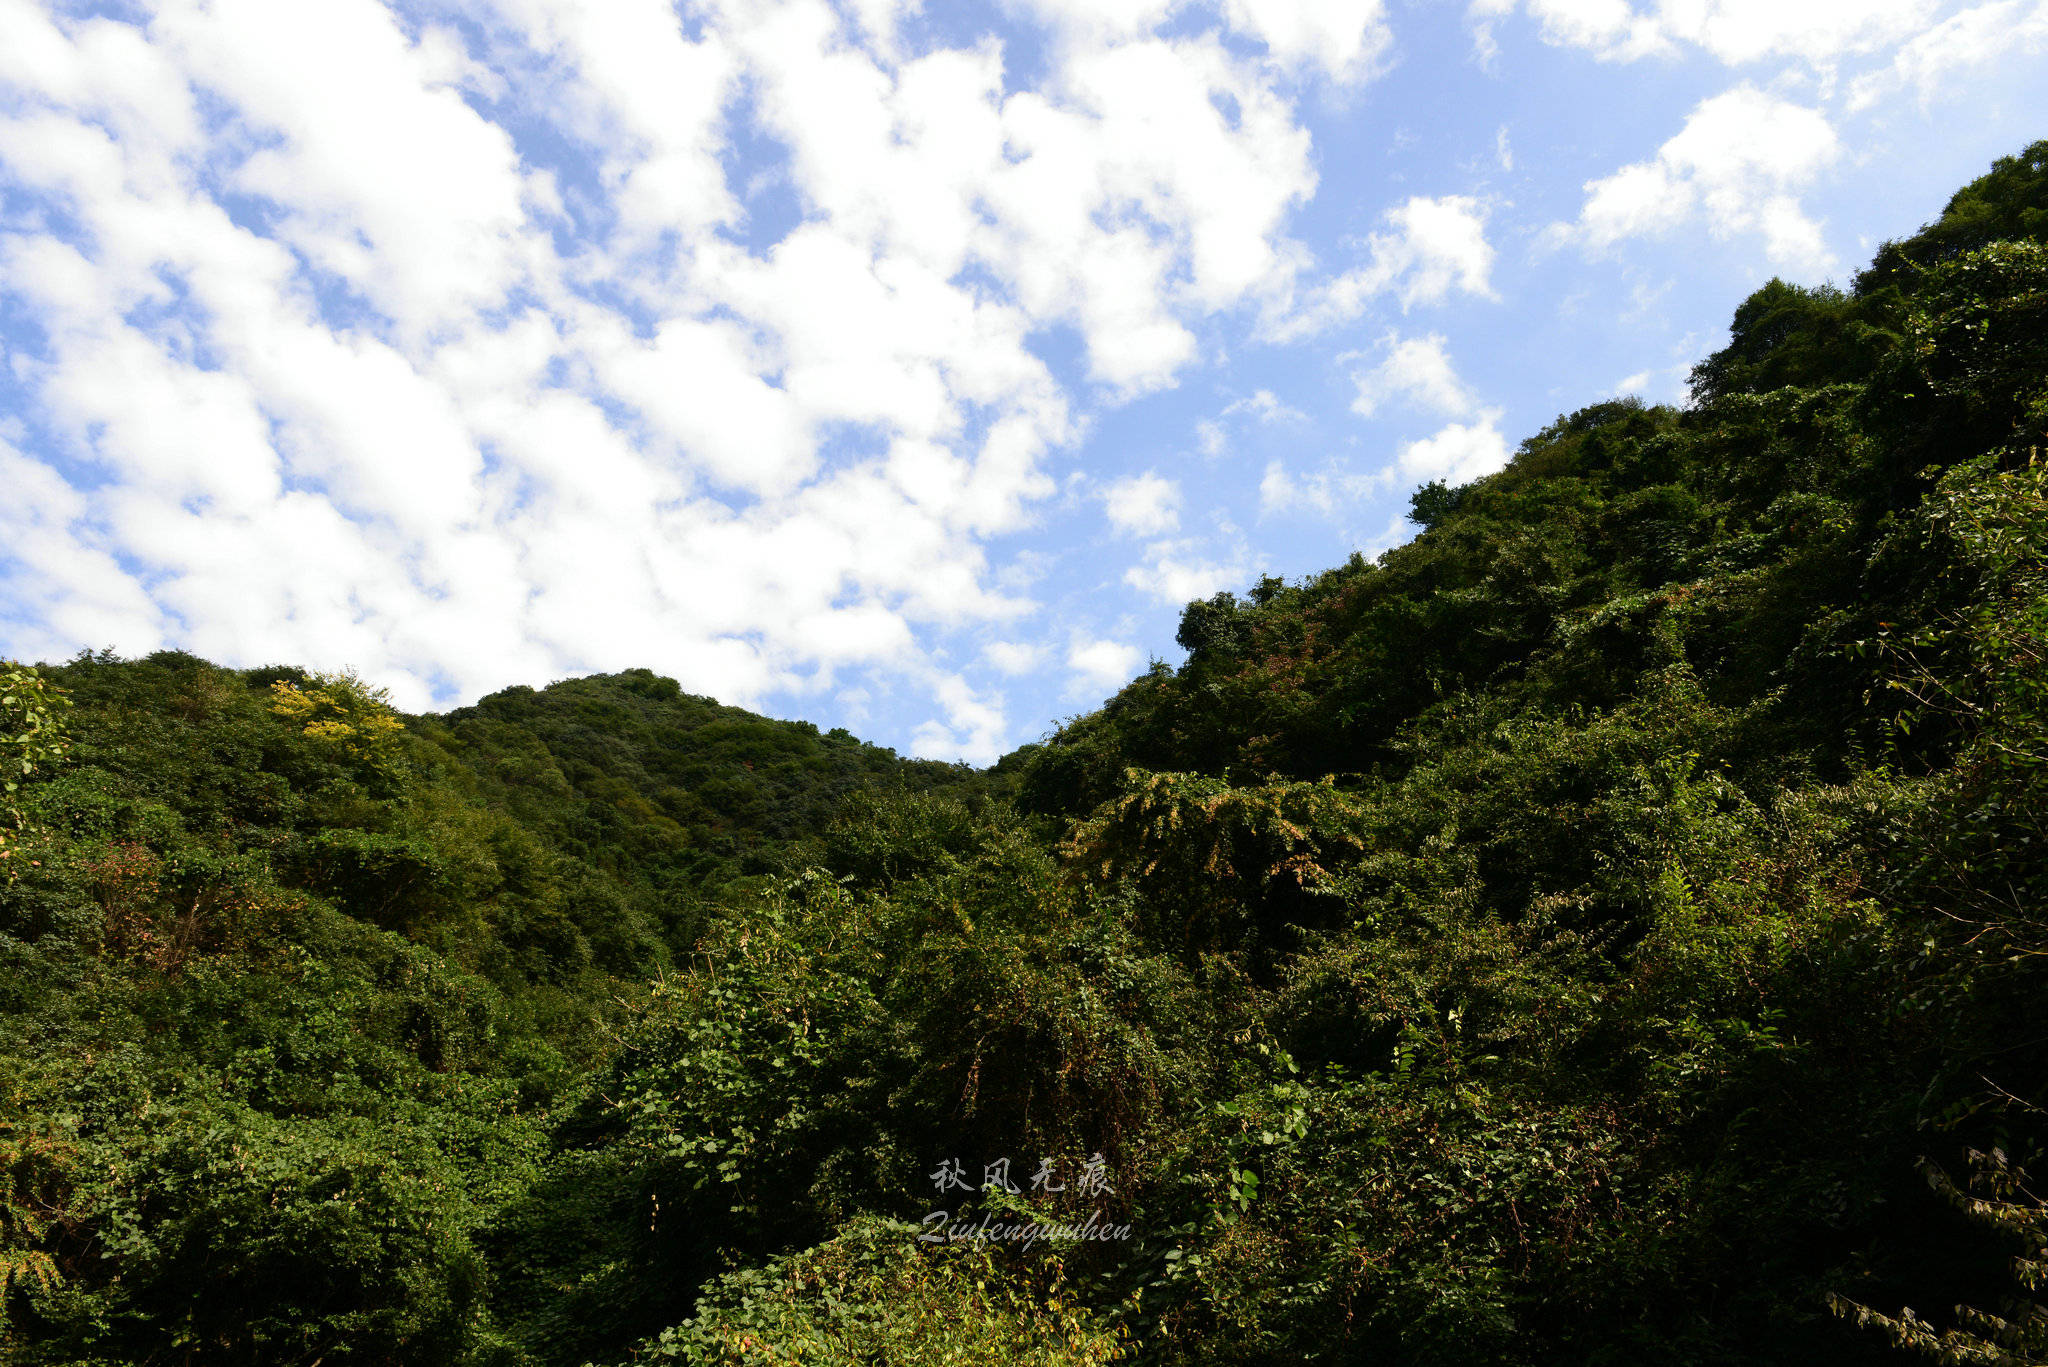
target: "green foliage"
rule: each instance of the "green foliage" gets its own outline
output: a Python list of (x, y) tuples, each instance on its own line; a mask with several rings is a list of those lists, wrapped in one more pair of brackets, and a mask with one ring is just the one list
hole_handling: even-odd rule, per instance
[[(15, 873), (0, 901), (0, 1338), (21, 1363), (338, 1362), (564, 1367), (599, 1363), (1708, 1364), (2040, 1361), (2046, 1225), (2025, 1175), (2048, 1161), (2048, 1041), (2040, 1030), (2048, 893), (2048, 144), (2001, 163), (1843, 291), (1769, 283), (1743, 304), (1683, 411), (1612, 400), (1558, 418), (1487, 479), (1415, 492), (1417, 539), (1378, 558), (1187, 605), (1180, 667), (1157, 663), (1101, 708), (980, 775), (722, 707), (646, 670), (505, 691), (441, 717), (399, 718), (367, 684), (280, 668), (234, 673), (176, 653), (8, 673)], [(924, 1242), (933, 1212), (947, 1228), (1108, 1221), (1116, 1239)], [(1004, 1159), (1072, 1174), (1092, 1160), (1106, 1186), (933, 1185)]]
[(1690, 374), (1695, 400), (1713, 403), (1741, 394), (1762, 394), (1788, 386), (1806, 387), (1861, 379), (1889, 338), (1866, 322), (1854, 298), (1829, 285), (1808, 289), (1774, 279), (1740, 305), (1732, 323), (1730, 345), (1696, 366)]
[(1328, 777), (1318, 782), (1273, 782), (1242, 788), (1196, 774), (1152, 774), (1129, 769), (1122, 794), (1073, 827), (1062, 852), (1100, 882), (1129, 884), (1155, 910), (1146, 927), (1155, 938), (1180, 945), (1192, 958), (1204, 950), (1244, 949), (1275, 936), (1279, 923), (1298, 922), (1315, 914), (1306, 904), (1329, 892), (1330, 866), (1362, 849), (1360, 810)]
[(1910, 293), (1917, 278), (1924, 272), (1958, 256), (1998, 242), (2015, 241), (2048, 242), (2048, 142), (2037, 142), (2014, 157), (2000, 158), (1989, 173), (1956, 192), (1937, 221), (1905, 241), (1884, 244), (1870, 267), (1858, 275), (1855, 288), (1859, 296), (1880, 297), (1892, 289)]
[(1449, 487), (1441, 480), (1431, 480), (1415, 489), (1410, 500), (1409, 519), (1425, 531), (1432, 529), (1457, 510), (1463, 489)]
[[(72, 705), (61, 689), (52, 686), (36, 669), (0, 659), (0, 860), (12, 860), (16, 834), (25, 823), (19, 802), (20, 785), (38, 771), (63, 759), (70, 744), (61, 724), (62, 710)], [(19, 874), (11, 862), (5, 866), (10, 880)]]
[(1056, 1259), (1036, 1268), (1030, 1282), (1017, 1278), (986, 1246), (945, 1246), (927, 1251), (914, 1242), (916, 1227), (864, 1219), (852, 1222), (828, 1244), (725, 1277), (710, 1289), (693, 1318), (668, 1330), (634, 1356), (635, 1363), (685, 1363), (700, 1367), (763, 1363), (827, 1367), (921, 1367), (927, 1363), (961, 1367), (1092, 1367), (1126, 1358), (1120, 1334), (1064, 1286)]
[[(502, 1336), (489, 1315), (484, 1232), (543, 1178), (548, 1133), (570, 1109), (645, 980), (690, 945), (680, 938), (700, 885), (656, 882), (628, 863), (583, 859), (569, 835), (583, 814), (566, 783), (512, 809), (496, 755), (555, 760), (541, 737), (502, 723), (474, 768), (440, 721), (405, 723), (361, 680), (274, 669), (236, 673), (170, 652), (132, 663), (97, 654), (42, 673), (9, 670), (26, 762), (8, 801), (20, 824), (19, 875), (0, 892), (0, 1338), (17, 1361), (463, 1362)], [(663, 706), (679, 696), (635, 674), (612, 697)], [(823, 834), (797, 821), (789, 839), (758, 838), (765, 854)], [(850, 744), (878, 778), (893, 773), (885, 753)]]
[[(1568, 416), (1528, 441), (1508, 470), (1462, 489), (1417, 492), (1415, 543), (1260, 596), (1189, 605), (1180, 670), (1148, 675), (1029, 755), (1022, 800), (1073, 822), (1069, 848), (1099, 880), (1132, 888), (1154, 936), (1173, 942), (1153, 907), (1206, 907), (1288, 929), (1277, 943), (1211, 938), (1261, 982), (1259, 1014), (1305, 1069), (1297, 1138), (1259, 1090), (1224, 1102), (1187, 1142), (1179, 1182), (1208, 1195), (1180, 1217), (1171, 1274), (1148, 1281), (1170, 1360), (1293, 1361), (1357, 1339), (1392, 1360), (1855, 1360), (1869, 1349), (1828, 1330), (1817, 1312), (1852, 1286), (1859, 1305), (1998, 1302), (1997, 1264), (1901, 1181), (1929, 1151), (2041, 1144), (2042, 1041), (2026, 1004), (2039, 985), (2040, 804), (2043, 554), (2037, 451), (2048, 432), (2039, 147), (1962, 193), (1940, 225), (1885, 252), (1852, 294), (1770, 284), (1739, 310), (1729, 346), (1699, 368), (1690, 412), (1608, 403)], [(1348, 809), (1336, 858), (1314, 855), (1318, 896), (1272, 915), (1216, 819), (1229, 792), (1249, 811), (1331, 775)], [(1582, 1147), (1603, 1157), (1524, 1191), (1512, 1176), (1520, 1133), (1537, 1133), (1546, 1166)], [(1435, 1187), (1447, 1203), (1404, 1225), (1395, 1212)], [(1206, 1218), (1231, 1232), (1187, 1246)], [(1940, 1339), (1989, 1322), (1968, 1311)], [(1361, 1205), (1345, 1172), (1383, 1195)], [(1498, 1212), (1463, 1224), (1444, 1211)]]

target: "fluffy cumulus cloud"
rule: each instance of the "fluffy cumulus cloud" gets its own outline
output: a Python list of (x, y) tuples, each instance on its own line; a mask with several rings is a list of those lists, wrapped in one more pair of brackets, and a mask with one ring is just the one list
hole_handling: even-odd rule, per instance
[[(1045, 72), (1017, 84), (996, 39), (910, 44), (890, 3), (702, 4), (685, 17), (664, 0), (481, 0), (471, 5), (162, 0), (137, 21), (0, 0), (0, 175), (11, 204), (0, 237), (11, 402), (20, 415), (1, 450), (0, 646), (26, 656), (109, 643), (131, 653), (173, 643), (225, 660), (355, 664), (419, 707), (511, 682), (645, 662), (739, 703), (835, 688), (845, 673), (880, 670), (925, 691), (937, 717), (916, 744), (986, 756), (1004, 735), (1001, 701), (933, 665), (932, 632), (1014, 622), (1035, 610), (988, 561), (987, 540), (1026, 527), (1053, 488), (1046, 462), (1078, 440), (1078, 412), (1171, 385), (1196, 356), (1200, 320), (1296, 288), (1304, 257), (1286, 227), (1317, 183), (1295, 93), (1301, 80), (1361, 81), (1379, 69), (1391, 38), (1377, 4), (1039, 5), (1058, 38)], [(1137, 536), (1174, 529), (1175, 486), (1149, 475), (1110, 490), (1110, 517)], [(1033, 341), (1054, 328), (1078, 339), (1079, 367), (1057, 374)], [(1036, 665), (1026, 648), (989, 649), (997, 672)], [(1112, 655), (1098, 642), (1074, 668), (1101, 675)]]
[(1298, 66), (1318, 67), (1340, 80), (1353, 81), (1371, 74), (1382, 63), (1393, 43), (1384, 5), (1377, 0), (1226, 0), (1224, 11), (1232, 26), (1261, 40), (1278, 61)]
[(983, 655), (995, 669), (1006, 675), (1022, 675), (1037, 669), (1043, 662), (1047, 653), (1043, 645), (1032, 642), (996, 641), (984, 646)]
[(1115, 691), (1135, 676), (1144, 658), (1138, 647), (1118, 641), (1077, 636), (1068, 649), (1066, 660), (1071, 676), (1068, 696), (1093, 700)]
[(1008, 744), (1009, 729), (1003, 709), (955, 674), (941, 674), (933, 680), (932, 691), (945, 716), (943, 721), (933, 717), (916, 728), (911, 745), (918, 754), (960, 759), (985, 765), (999, 758)]
[(1327, 516), (1334, 514), (1346, 501), (1372, 488), (1372, 482), (1335, 469), (1306, 473), (1291, 470), (1284, 460), (1274, 459), (1267, 463), (1259, 486), (1261, 516), (1307, 511)]
[(1197, 538), (1164, 539), (1148, 544), (1143, 561), (1127, 570), (1123, 581), (1159, 605), (1176, 607), (1245, 582), (1250, 572), (1249, 558), (1241, 548), (1220, 556), (1205, 550)]
[(1382, 344), (1381, 357), (1374, 366), (1353, 373), (1356, 391), (1351, 410), (1363, 417), (1371, 417), (1389, 403), (1404, 403), (1446, 415), (1463, 416), (1477, 408), (1476, 396), (1455, 371), (1442, 334), (1403, 338), (1390, 333)]
[(1268, 510), (1293, 507), (1333, 512), (1347, 492), (1354, 494), (1363, 486), (1403, 489), (1434, 479), (1460, 485), (1503, 468), (1511, 455), (1500, 429), (1504, 410), (1482, 404), (1479, 394), (1458, 374), (1442, 334), (1403, 338), (1390, 332), (1381, 343), (1376, 364), (1354, 372), (1353, 412), (1370, 418), (1390, 405), (1410, 415), (1454, 419), (1426, 437), (1403, 442), (1394, 458), (1368, 482), (1328, 473), (1310, 477), (1291, 477), (1277, 465), (1269, 468), (1261, 499)]
[(1172, 531), (1178, 526), (1181, 496), (1178, 484), (1148, 471), (1143, 474), (1119, 480), (1107, 486), (1103, 494), (1106, 514), (1113, 527), (1121, 533), (1143, 536)]
[(1455, 486), (1504, 469), (1512, 454), (1498, 425), (1499, 413), (1490, 413), (1471, 423), (1449, 423), (1431, 436), (1404, 444), (1394, 466), (1401, 480), (1410, 486), (1438, 479)]
[(1494, 298), (1490, 279), (1496, 252), (1486, 237), (1487, 204), (1469, 195), (1434, 197), (1412, 196), (1384, 214), (1381, 228), (1362, 243), (1357, 264), (1297, 297), (1291, 294), (1270, 315), (1265, 329), (1271, 340), (1291, 340), (1357, 320), (1376, 300), (1391, 297), (1404, 309), (1441, 302), (1455, 294)]
[(1705, 100), (1692, 111), (1681, 130), (1661, 146), (1655, 156), (1587, 184), (1584, 207), (1576, 224), (1560, 226), (1556, 234), (1599, 250), (1628, 238), (1664, 235), (1700, 217), (1716, 236), (1759, 235), (1767, 258), (1777, 266), (1821, 272), (1833, 263), (1820, 226), (1802, 208), (1798, 194), (1838, 160), (1842, 152), (1835, 130), (1822, 112), (1744, 85)]

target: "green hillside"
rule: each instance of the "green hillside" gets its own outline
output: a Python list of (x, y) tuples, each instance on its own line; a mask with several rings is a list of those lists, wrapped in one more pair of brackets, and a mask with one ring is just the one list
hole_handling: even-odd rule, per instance
[(30, 1364), (1164, 1364), (2035, 1363), (2048, 1361), (2048, 1153), (2048, 142), (1998, 165), (1842, 289), (1769, 283), (1743, 304), (1683, 410), (1600, 402), (1533, 434), (1499, 475), (1415, 491), (1416, 540), (1379, 558), (1188, 605), (1178, 635), (1188, 654), (987, 773), (928, 763), (692, 697), (646, 670), (500, 693), (446, 716), (399, 717), (363, 682), (160, 655), (7, 673), (0, 714), (9, 818), (0, 876), (0, 1344)]

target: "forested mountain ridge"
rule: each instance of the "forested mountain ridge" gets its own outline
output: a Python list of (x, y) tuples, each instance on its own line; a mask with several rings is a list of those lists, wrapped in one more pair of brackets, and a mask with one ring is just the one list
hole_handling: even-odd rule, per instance
[[(1417, 540), (1368, 563), (1189, 605), (1179, 631), (1187, 656), (980, 776), (716, 707), (645, 671), (499, 694), (446, 717), (398, 718), (361, 682), (161, 656), (9, 676), (12, 835), (0, 903), (0, 1275), (9, 1348), (28, 1363), (1460, 1363), (2048, 1361), (2047, 1218), (2027, 1174), (2046, 1165), (2048, 885), (2048, 143), (1960, 191), (1938, 222), (1884, 249), (1847, 290), (1768, 284), (1744, 303), (1684, 410), (1605, 402), (1558, 420), (1494, 477), (1416, 491)], [(1113, 1238), (920, 1243), (931, 1210), (975, 1224), (1097, 1221)]]
[(970, 773), (696, 698), (647, 670), (504, 691), (446, 716), (399, 717), (368, 684), (281, 668), (229, 671), (177, 652), (124, 662), (104, 653), (7, 680), (10, 730), (35, 777), (8, 792), (13, 837), (0, 878), (0, 1051), (8, 1111), (0, 1121), (0, 1159), (9, 1175), (0, 1247), (10, 1339), (39, 1323), (60, 1337), (17, 1353), (171, 1360), (295, 1361), (344, 1352), (363, 1361), (463, 1352), (483, 1268), (470, 1242), (476, 1223), (537, 1176), (550, 1110), (608, 1050), (611, 1024), (698, 940), (709, 908), (815, 861), (826, 815), (852, 790), (984, 786)]
[(1299, 774), (1402, 768), (1399, 732), (1460, 710), (1447, 699), (1490, 696), (1494, 710), (1607, 709), (1628, 693), (1637, 677), (1679, 649), (1716, 701), (1743, 712), (1757, 746), (1832, 764), (1871, 745), (1883, 717), (1862, 699), (1884, 665), (1851, 647), (1878, 634), (1881, 622), (1936, 618), (1970, 592), (1913, 517), (1945, 470), (1986, 455), (2025, 464), (2043, 433), (2040, 250), (2048, 240), (2048, 170), (2040, 145), (1957, 194), (1941, 220), (1909, 240), (1886, 245), (1849, 291), (1768, 283), (1736, 311), (1730, 344), (1694, 368), (1692, 409), (1646, 408), (1631, 399), (1586, 407), (1528, 438), (1507, 470), (1459, 490), (1433, 484), (1416, 491), (1412, 511), (1424, 534), (1369, 565), (1361, 558), (1295, 586), (1268, 579), (1241, 602), (1233, 593), (1187, 607), (1178, 634), (1188, 665), (1141, 679), (1034, 756), (1029, 800), (1052, 811), (1083, 812), (1107, 794), (1122, 766)]

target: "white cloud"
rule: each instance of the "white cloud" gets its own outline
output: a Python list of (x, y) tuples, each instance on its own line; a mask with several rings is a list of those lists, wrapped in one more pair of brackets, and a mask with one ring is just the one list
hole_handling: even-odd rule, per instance
[(150, 39), (184, 71), (234, 107), (255, 144), (228, 179), (233, 190), (265, 200), (278, 212), (272, 235), (357, 290), (405, 332), (420, 333), (458, 323), (476, 309), (496, 306), (524, 275), (523, 182), (511, 137), (465, 104), (460, 87), (467, 68), (444, 35), (431, 31), (412, 42), (384, 7), (363, 2), (284, 7), (261, 0), (217, 0), (203, 8), (191, 2), (161, 5), (151, 23)]
[(1498, 426), (1501, 414), (1491, 410), (1472, 423), (1450, 423), (1432, 436), (1403, 445), (1391, 470), (1402, 483), (1411, 485), (1439, 479), (1453, 485), (1463, 484), (1504, 468), (1513, 455)]
[[(53, 17), (30, 0), (0, 0), (0, 157), (11, 206), (0, 232), (0, 290), (37, 332), (8, 356), (39, 426), (7, 449), (7, 649), (182, 645), (230, 662), (355, 663), (415, 707), (587, 669), (649, 664), (736, 703), (834, 686), (837, 672), (878, 671), (925, 690), (960, 752), (983, 755), (1002, 731), (1001, 705), (932, 667), (932, 632), (1008, 622), (1029, 609), (1021, 556), (992, 567), (986, 539), (1024, 527), (1055, 487), (1043, 467), (1099, 406), (1176, 382), (1207, 319), (1293, 290), (1305, 256), (1286, 225), (1317, 184), (1291, 81), (1306, 71), (1363, 80), (1387, 48), (1382, 7), (1314, 0), (1210, 10), (1265, 57), (1149, 2), (1064, 7), (1043, 80), (1013, 89), (996, 43), (910, 51), (887, 0), (856, 0), (857, 28), (822, 0), (704, 7), (686, 23), (666, 0), (496, 0), (465, 10), (463, 32), (404, 19), (379, 0), (335, 0), (311, 9), (245, 0), (162, 0), (148, 23)], [(725, 168), (739, 134), (788, 153), (777, 172), (800, 222), (773, 242)], [(1126, 488), (1111, 513), (1139, 536), (1174, 528), (1171, 480)], [(1081, 337), (1090, 385), (1063, 386), (1031, 341), (1063, 326)], [(88, 499), (58, 473), (58, 456), (94, 483)]]
[(1362, 539), (1358, 548), (1360, 553), (1369, 560), (1375, 559), (1389, 549), (1404, 544), (1413, 539), (1416, 533), (1416, 525), (1408, 520), (1404, 514), (1395, 514), (1378, 533)]
[(0, 601), (10, 605), (8, 615), (25, 614), (22, 638), (11, 642), (8, 654), (24, 659), (65, 658), (86, 644), (131, 650), (156, 644), (163, 628), (162, 613), (86, 525), (85, 499), (46, 466), (27, 458), (0, 438), (0, 485), (9, 491), (0, 501)]
[(1120, 688), (1136, 675), (1144, 658), (1142, 652), (1132, 645), (1107, 639), (1093, 639), (1076, 635), (1065, 658), (1072, 677), (1068, 696), (1100, 696)]
[(1044, 645), (1029, 642), (995, 641), (985, 646), (982, 653), (993, 668), (1007, 675), (1024, 675), (1037, 669), (1045, 662), (1046, 652)]
[(1360, 416), (1371, 417), (1387, 402), (1401, 402), (1450, 416), (1466, 416), (1477, 408), (1477, 398), (1457, 374), (1447, 351), (1447, 340), (1441, 333), (1402, 339), (1390, 333), (1383, 343), (1384, 357), (1376, 366), (1353, 374), (1356, 393), (1351, 409)]
[(1348, 493), (1339, 481), (1327, 473), (1304, 476), (1291, 473), (1281, 460), (1270, 460), (1260, 483), (1261, 516), (1304, 510), (1330, 515)]
[[(1287, 68), (1318, 68), (1325, 74), (1345, 83), (1365, 80), (1376, 74), (1392, 39), (1383, 0), (1219, 0), (1220, 15), (1235, 32), (1263, 44), (1274, 61)], [(1138, 38), (1155, 32), (1196, 7), (1187, 0), (1017, 0), (1020, 5), (1062, 30), (1071, 42), (1106, 44)]]
[(1222, 410), (1220, 416), (1225, 418), (1243, 416), (1267, 425), (1286, 421), (1307, 422), (1306, 415), (1282, 402), (1270, 389), (1258, 389), (1250, 396), (1233, 401)]
[(1242, 551), (1223, 561), (1204, 555), (1194, 540), (1158, 540), (1147, 547), (1144, 561), (1127, 569), (1123, 581), (1163, 605), (1176, 607), (1194, 599), (1206, 598), (1247, 578), (1249, 571)]
[(1375, 298), (1393, 296), (1405, 311), (1418, 305), (1439, 303), (1454, 292), (1496, 298), (1490, 280), (1495, 253), (1485, 234), (1487, 206), (1476, 198), (1455, 195), (1438, 198), (1413, 196), (1384, 215), (1388, 231), (1373, 234), (1365, 244), (1364, 263), (1312, 290), (1304, 300), (1288, 300), (1268, 317), (1265, 330), (1273, 341), (1290, 341), (1358, 318)]
[(724, 139), (723, 110), (741, 74), (739, 58), (724, 34), (710, 25), (696, 42), (687, 38), (667, 0), (611, 0), (595, 5), (569, 0), (489, 0), (484, 10), (505, 26), (497, 55), (563, 120), (581, 143), (598, 153), (609, 204), (621, 217), (623, 253), (657, 252), (663, 233), (691, 233), (740, 220), (742, 210), (727, 186), (718, 156)]
[[(1624, 0), (1528, 0), (1521, 6), (1539, 25), (1547, 43), (1588, 49), (1607, 59), (1628, 60), (1669, 53), (1683, 46), (1695, 46), (1728, 65), (1792, 56), (1818, 65), (1889, 46), (1922, 29), (1939, 6), (1936, 0), (1667, 0), (1639, 9)], [(1516, 9), (1515, 0), (1475, 0), (1468, 10), (1483, 47), (1492, 40), (1493, 24)]]
[(979, 694), (956, 675), (939, 675), (932, 690), (947, 719), (942, 723), (931, 719), (916, 730), (910, 752), (919, 757), (987, 764), (1000, 757), (1008, 746), (1008, 727), (1002, 708)]
[(1069, 39), (1103, 43), (1132, 39), (1151, 33), (1168, 21), (1176, 7), (1176, 0), (1018, 0), (1020, 8), (1031, 11), (1044, 22), (1068, 35)]
[(1384, 6), (1379, 0), (1224, 0), (1223, 10), (1231, 26), (1264, 42), (1277, 61), (1296, 66), (1319, 66), (1330, 75), (1344, 81), (1357, 81), (1377, 73), (1393, 41)]
[(1586, 185), (1587, 199), (1577, 224), (1554, 227), (1552, 236), (1599, 250), (1630, 237), (1665, 235), (1699, 215), (1717, 238), (1752, 232), (1762, 236), (1766, 255), (1775, 265), (1819, 272), (1833, 264), (1819, 224), (1807, 217), (1796, 195), (1838, 159), (1841, 145), (1822, 112), (1791, 103), (1746, 85), (1705, 100), (1692, 111), (1681, 131), (1663, 145), (1653, 159), (1632, 164)]
[(1178, 526), (1181, 495), (1178, 483), (1149, 472), (1119, 480), (1105, 488), (1103, 496), (1107, 516), (1115, 530), (1128, 535), (1156, 535), (1173, 530)]
[(1716, 0), (1705, 5), (1667, 0), (1660, 10), (1666, 27), (1680, 40), (1697, 44), (1725, 62), (1738, 63), (1788, 55), (1819, 62), (1883, 48), (1920, 29), (1938, 8), (1938, 0), (1817, 0), (1791, 5), (1779, 0)]
[(1892, 90), (1911, 88), (1924, 109), (1943, 96), (1961, 95), (1958, 78), (1992, 64), (2021, 54), (2032, 55), (2048, 50), (2048, 0), (1994, 0), (1962, 11), (1918, 35), (1899, 49), (1889, 67), (1861, 76), (1852, 84), (1848, 106), (1851, 111), (1867, 110)]
[(1682, 403), (1687, 391), (1687, 381), (1694, 362), (1687, 360), (1676, 364), (1654, 367), (1633, 373), (1616, 382), (1610, 390), (1616, 396), (1635, 396), (1654, 403)]
[(1270, 389), (1259, 389), (1249, 396), (1231, 401), (1212, 419), (1200, 419), (1195, 425), (1198, 447), (1203, 455), (1213, 459), (1226, 454), (1230, 444), (1230, 427), (1232, 420), (1251, 421), (1266, 426), (1282, 423), (1308, 423), (1307, 414), (1281, 401)]
[[(1669, 41), (1654, 18), (1636, 13), (1626, 0), (1527, 0), (1525, 8), (1540, 24), (1544, 39), (1552, 44), (1591, 48), (1610, 58), (1632, 58), (1664, 50)], [(1491, 22), (1514, 12), (1514, 0), (1476, 0), (1469, 10), (1490, 42)]]

